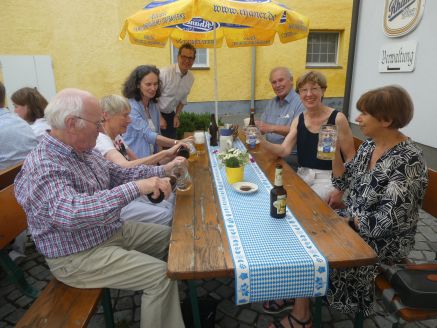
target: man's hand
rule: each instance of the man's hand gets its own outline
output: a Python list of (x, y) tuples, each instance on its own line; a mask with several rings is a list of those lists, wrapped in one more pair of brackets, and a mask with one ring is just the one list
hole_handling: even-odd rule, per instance
[(269, 133), (273, 132), (272, 131), (272, 125), (266, 123), (262, 121), (255, 121), (255, 123), (258, 128), (262, 134)]
[(164, 129), (168, 128), (167, 127), (167, 123), (163, 117), (164, 116), (160, 115), (160, 126), (161, 130)]
[(178, 128), (180, 125), (179, 115), (177, 113), (174, 117), (173, 122), (174, 128)]
[(328, 198), (328, 205), (333, 209), (337, 209), (344, 208), (346, 207), (344, 203), (343, 202), (343, 197), (344, 191), (341, 191), (337, 189), (335, 189), (335, 190), (331, 192)]
[(178, 165), (188, 166), (188, 162), (186, 158), (179, 156), (178, 156), (168, 163), (164, 165), (163, 166), (167, 176), (170, 176), (174, 167)]
[(150, 177), (152, 178), (137, 180), (135, 182), (140, 191), (140, 195), (146, 195), (152, 193), (152, 198), (158, 198), (161, 191), (164, 193), (164, 198), (167, 199), (171, 192), (171, 188), (170, 179), (168, 178)]

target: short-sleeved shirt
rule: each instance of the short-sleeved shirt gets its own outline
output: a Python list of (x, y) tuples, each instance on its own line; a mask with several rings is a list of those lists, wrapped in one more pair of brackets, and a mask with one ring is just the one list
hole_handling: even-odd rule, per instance
[(189, 71), (183, 76), (180, 70), (178, 64), (173, 64), (160, 70), (161, 94), (158, 100), (158, 107), (162, 113), (170, 113), (175, 111), (177, 106), (181, 103), (185, 106), (187, 103), (187, 97), (191, 89), (194, 82), (194, 78), (193, 74)]
[(0, 171), (14, 165), (23, 160), (31, 150), (37, 146), (38, 141), (30, 125), (18, 116), (5, 108), (0, 108)]
[[(301, 101), (299, 96), (292, 89), (289, 94), (286, 96), (282, 102), (279, 99), (279, 97), (275, 97), (269, 101), (266, 108), (260, 118), (265, 123), (277, 125), (290, 126), (294, 118), (304, 111), (304, 107)], [(277, 144), (281, 144), (285, 138), (285, 136), (279, 134), (273, 133), (268, 133), (265, 135), (267, 141)]]
[(32, 130), (33, 130), (36, 137), (37, 137), (38, 141), (41, 141), (42, 137), (49, 131), (52, 129), (45, 118), (39, 118), (32, 124), (31, 125)]
[(103, 133), (99, 133), (96, 143), (95, 149), (101, 153), (104, 157), (109, 151), (114, 150), (116, 150), (120, 152), (127, 160), (130, 160), (126, 150), (130, 148), (125, 144), (125, 143), (123, 139), (120, 135), (116, 135), (115, 140), (113, 140), (107, 135)]

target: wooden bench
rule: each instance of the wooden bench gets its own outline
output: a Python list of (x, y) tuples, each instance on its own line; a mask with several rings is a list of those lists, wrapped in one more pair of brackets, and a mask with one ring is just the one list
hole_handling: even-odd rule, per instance
[(15, 262), (11, 260), (7, 252), (4, 248), (12, 242), (19, 234), (25, 230), (27, 226), (26, 215), (15, 199), (14, 190), (14, 185), (12, 184), (1, 190), (0, 191), (0, 261), (0, 266), (6, 273), (9, 281), (13, 282), (24, 294), (33, 298), (37, 296), (38, 291), (31, 286), (26, 280), (23, 272), (19, 266)]
[(0, 190), (4, 189), (10, 185), (14, 184), (14, 180), (16, 176), (21, 169), (23, 162), (20, 162), (15, 165), (0, 171)]
[(63, 327), (67, 328), (74, 327), (86, 327), (101, 300), (104, 311), (105, 325), (109, 328), (114, 327), (112, 308), (109, 289), (105, 288), (85, 289), (74, 288), (66, 285), (54, 278), (42, 292), (36, 300), (19, 321), (15, 328), (50, 328), (55, 327), (59, 328)]

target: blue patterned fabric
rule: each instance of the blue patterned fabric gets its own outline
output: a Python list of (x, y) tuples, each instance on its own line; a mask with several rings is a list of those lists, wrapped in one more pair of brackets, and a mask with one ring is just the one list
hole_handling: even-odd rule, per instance
[[(220, 166), (217, 160), (217, 154), (219, 147), (211, 147), (208, 141), (208, 151), (217, 192), (235, 268), (235, 301), (236, 305), (268, 300), (318, 296), (325, 295), (328, 284), (328, 265), (327, 261), (317, 248), (288, 208), (285, 219), (275, 219), (270, 216), (269, 194), (272, 186), (260, 168), (253, 160), (245, 166), (244, 181), (255, 183), (259, 188), (257, 192), (249, 194), (238, 193), (227, 183), (226, 178), (225, 168)], [(234, 148), (245, 149), (244, 144), (237, 139), (234, 143)]]

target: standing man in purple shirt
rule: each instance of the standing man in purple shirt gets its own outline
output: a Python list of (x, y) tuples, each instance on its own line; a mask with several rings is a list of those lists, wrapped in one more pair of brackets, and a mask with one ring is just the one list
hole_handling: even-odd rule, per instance
[[(277, 96), (269, 101), (259, 121), (256, 121), (256, 125), (265, 136), (266, 140), (272, 143), (281, 144), (290, 130), (290, 125), (294, 118), (299, 116), (305, 109), (298, 95), (293, 91), (293, 76), (290, 70), (285, 67), (276, 67), (271, 70), (269, 79), (273, 90)], [(283, 158), (296, 172), (298, 163), (297, 160), (297, 152), (295, 148), (291, 154)]]
[(38, 251), (43, 254), (53, 275), (60, 281), (77, 288), (110, 288), (143, 291), (141, 309), (141, 327), (184, 327), (180, 309), (177, 283), (166, 277), (167, 265), (163, 260), (167, 255), (170, 232), (170, 227), (134, 222), (121, 223), (120, 210), (138, 196), (152, 193), (156, 199), (161, 190), (167, 198), (171, 191), (169, 179), (165, 177), (174, 165), (186, 161), (180, 157), (166, 165), (157, 167), (144, 165), (133, 168), (123, 168), (104, 159), (94, 148), (98, 134), (102, 129), (102, 114), (96, 98), (86, 91), (74, 89), (65, 89), (57, 94), (45, 109), (45, 115), (52, 128), (51, 132), (45, 135), (37, 147), (28, 156), (15, 182), (15, 191), (17, 199), (27, 214), (29, 228)]

